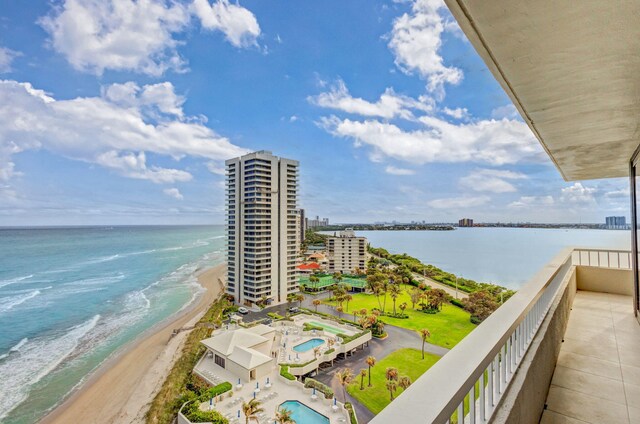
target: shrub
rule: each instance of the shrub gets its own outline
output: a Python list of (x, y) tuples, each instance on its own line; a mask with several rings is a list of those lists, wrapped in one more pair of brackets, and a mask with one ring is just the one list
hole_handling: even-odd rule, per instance
[(310, 331), (314, 330), (321, 331), (325, 330), (322, 327), (316, 326), (310, 324), (305, 322), (303, 325), (303, 331)]
[(370, 332), (370, 330), (365, 330), (365, 331), (358, 333), (355, 334), (351, 336), (347, 336), (346, 334), (342, 333), (336, 335), (342, 339), (342, 343), (345, 344), (350, 342)]
[(267, 316), (275, 320), (280, 320), (284, 318), (284, 317), (276, 313), (270, 312), (266, 314), (268, 315)]
[(232, 384), (229, 382), (223, 382), (202, 392), (200, 399), (202, 401), (206, 401), (219, 395), (227, 392), (232, 389)]
[(463, 308), (464, 310), (464, 304), (460, 301), (454, 298), (453, 298), (449, 300), (451, 304), (460, 308)]
[(199, 401), (192, 401), (183, 408), (182, 412), (188, 420), (194, 423), (204, 423), (206, 422), (216, 424), (228, 424), (228, 420), (224, 417), (217, 411), (213, 410), (211, 411), (201, 411), (199, 408)]
[(334, 394), (333, 390), (331, 388), (320, 382), (311, 378), (307, 378), (306, 377), (304, 386), (307, 388), (314, 388), (324, 394), (325, 398), (329, 399), (333, 398)]
[(285, 378), (289, 380), (296, 380), (296, 377), (290, 373), (289, 372), (289, 367), (286, 365), (281, 365), (280, 370), (280, 375)]
[(358, 423), (355, 412), (354, 413), (353, 405), (349, 402), (345, 402), (344, 404), (345, 410), (346, 408), (349, 414), (351, 424), (358, 424)]
[(334, 352), (335, 350), (336, 349), (332, 348), (324, 352), (324, 354), (330, 354)]

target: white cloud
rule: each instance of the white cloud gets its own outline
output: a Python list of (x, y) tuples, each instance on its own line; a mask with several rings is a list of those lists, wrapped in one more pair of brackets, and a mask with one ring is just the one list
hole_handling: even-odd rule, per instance
[(490, 201), (490, 198), (487, 196), (480, 196), (472, 197), (462, 196), (464, 197), (445, 198), (432, 200), (427, 203), (430, 207), (437, 209), (461, 209), (465, 208), (478, 207), (484, 205)]
[(609, 199), (629, 199), (630, 195), (630, 190), (628, 187), (618, 190), (614, 190), (607, 192), (604, 196)]
[(427, 88), (432, 92), (437, 93), (439, 97), (444, 96), (444, 84), (458, 84), (463, 78), (463, 73), (459, 68), (445, 66), (440, 51), (442, 43), (441, 35), (446, 29), (455, 30), (455, 26), (447, 25), (440, 12), (445, 6), (443, 0), (414, 0), (411, 14), (406, 13), (395, 19), (388, 46), (394, 52), (396, 65), (406, 73), (416, 72), (428, 81)]
[(163, 193), (169, 196), (179, 200), (183, 200), (185, 198), (184, 197), (177, 188), (168, 188), (163, 190)]
[(15, 57), (22, 55), (20, 53), (5, 47), (0, 46), (0, 73), (6, 73), (11, 71), (11, 65)]
[(560, 199), (561, 201), (576, 204), (586, 204), (595, 202), (594, 194), (596, 193), (597, 189), (591, 187), (583, 186), (583, 184), (579, 182), (572, 185), (561, 190)]
[(411, 175), (416, 174), (414, 170), (404, 168), (400, 168), (389, 165), (385, 168), (385, 172), (389, 174), (396, 175)]
[[(139, 87), (131, 83), (115, 85), (103, 88), (101, 97), (88, 97), (65, 100), (57, 100), (40, 90), (34, 89), (30, 84), (7, 80), (0, 82), (0, 169), (9, 171), (2, 174), (4, 179), (16, 174), (10, 157), (25, 150), (44, 149), (71, 159), (78, 160), (99, 165), (126, 177), (149, 180), (158, 183), (167, 183), (190, 180), (192, 176), (187, 171), (160, 167), (148, 163), (148, 153), (172, 158), (177, 161), (186, 156), (218, 161), (244, 153), (244, 149), (235, 146), (199, 121), (183, 116), (180, 97), (175, 95), (170, 84), (158, 84)], [(157, 90), (167, 93), (167, 98), (156, 98)]]
[(146, 156), (143, 151), (137, 154), (131, 153), (119, 153), (113, 150), (97, 155), (94, 162), (102, 166), (116, 171), (121, 175), (131, 178), (148, 180), (157, 183), (171, 183), (179, 181), (184, 182), (192, 179), (192, 175), (184, 170), (160, 168), (156, 166), (149, 168), (146, 163)]
[(512, 183), (506, 180), (518, 180), (525, 179), (528, 177), (521, 173), (505, 170), (479, 169), (460, 179), (460, 185), (475, 191), (499, 193), (514, 192), (518, 190), (516, 188)]
[(544, 157), (541, 148), (527, 126), (519, 121), (499, 120), (482, 120), (460, 124), (452, 124), (434, 116), (424, 116), (417, 119), (422, 125), (421, 129), (409, 131), (392, 124), (373, 120), (358, 121), (347, 119), (341, 119), (334, 116), (321, 119), (319, 124), (326, 130), (335, 136), (352, 138), (356, 147), (369, 146), (371, 150), (370, 157), (379, 161), (384, 156), (415, 164), (422, 164), (434, 162), (470, 162), (485, 163), (497, 166), (525, 161), (539, 161)]
[(256, 18), (251, 11), (236, 4), (232, 4), (227, 0), (219, 0), (210, 4), (208, 0), (194, 0), (192, 6), (195, 15), (199, 17), (204, 28), (211, 30), (218, 30), (224, 33), (228, 41), (236, 47), (246, 47), (258, 44), (256, 41), (261, 32), (259, 25)]
[(465, 108), (459, 108), (451, 109), (447, 107), (446, 106), (443, 110), (444, 113), (449, 116), (456, 119), (463, 119), (468, 117), (469, 115), (468, 110)]
[(177, 51), (180, 41), (174, 36), (185, 31), (193, 14), (198, 16), (204, 28), (222, 31), (230, 43), (240, 48), (255, 43), (255, 38), (260, 32), (257, 22), (251, 12), (237, 5), (229, 4), (227, 0), (220, 0), (211, 5), (205, 0), (195, 0), (191, 5), (170, 0), (65, 0), (61, 5), (54, 7), (52, 13), (40, 19), (40, 23), (48, 34), (51, 47), (64, 56), (75, 69), (100, 75), (106, 70), (131, 71), (158, 76), (169, 70), (180, 72), (185, 70), (186, 64)]
[(496, 108), (491, 111), (491, 117), (495, 119), (505, 119), (503, 118), (512, 119), (519, 119), (520, 117), (519, 112), (513, 104), (510, 104), (502, 106)]
[(387, 88), (378, 101), (374, 103), (363, 99), (353, 97), (349, 92), (345, 84), (342, 80), (338, 80), (331, 88), (328, 92), (322, 93), (316, 96), (309, 96), (308, 101), (313, 104), (325, 108), (329, 108), (363, 116), (374, 117), (378, 117), (389, 119), (398, 117), (406, 119), (413, 119), (413, 114), (411, 109), (419, 110), (425, 112), (433, 110), (433, 101), (425, 96), (417, 100), (410, 97), (396, 94), (393, 89)]
[(549, 195), (545, 196), (523, 196), (519, 198), (519, 200), (513, 202), (508, 205), (509, 208), (517, 209), (521, 208), (542, 207), (547, 207), (553, 205), (555, 202), (553, 197)]
[(215, 162), (208, 162), (206, 165), (208, 170), (212, 173), (218, 175), (226, 175), (226, 170), (224, 166), (219, 164)]
[(292, 115), (291, 117), (290, 115), (289, 122), (293, 123), (299, 120), (298, 116), (294, 115)]

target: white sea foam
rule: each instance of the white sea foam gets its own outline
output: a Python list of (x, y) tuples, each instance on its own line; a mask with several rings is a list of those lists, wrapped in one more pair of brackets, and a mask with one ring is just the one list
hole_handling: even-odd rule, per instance
[(61, 284), (63, 286), (98, 286), (107, 285), (119, 282), (125, 278), (125, 275), (122, 273), (118, 273), (117, 275), (96, 277), (72, 281)]
[(24, 338), (14, 346), (10, 348), (7, 352), (1, 355), (0, 356), (0, 360), (1, 360), (7, 357), (12, 353), (14, 352), (18, 352), (22, 346), (27, 343), (29, 339), (28, 338)]
[(97, 324), (100, 319), (100, 315), (95, 315), (91, 319), (57, 334), (52, 334), (31, 340), (24, 340), (15, 346), (16, 350), (6, 357), (0, 360), (0, 394), (0, 420), (1, 420), (14, 408), (26, 398), (31, 387), (52, 371), (66, 358), (73, 353), (81, 341)]
[(34, 275), (33, 274), (25, 276), (17, 277), (5, 280), (0, 280), (0, 287), (2, 287), (20, 282), (34, 277)]
[(15, 307), (22, 304), (27, 301), (41, 294), (41, 289), (35, 289), (37, 290), (32, 290), (25, 293), (18, 294), (13, 296), (9, 296), (4, 298), (0, 298), (0, 314), (6, 313)]

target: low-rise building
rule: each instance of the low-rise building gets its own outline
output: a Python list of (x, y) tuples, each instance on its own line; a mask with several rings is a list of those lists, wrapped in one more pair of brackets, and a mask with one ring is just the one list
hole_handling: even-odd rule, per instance
[(265, 325), (260, 324), (253, 327), (220, 334), (201, 341), (208, 351), (214, 358), (215, 364), (225, 369), (246, 381), (256, 380), (269, 375), (274, 365), (274, 360), (272, 353), (275, 329)]

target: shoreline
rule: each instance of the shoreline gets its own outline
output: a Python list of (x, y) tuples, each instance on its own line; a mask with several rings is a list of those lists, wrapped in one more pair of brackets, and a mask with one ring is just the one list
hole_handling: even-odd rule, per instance
[(106, 360), (59, 405), (42, 418), (39, 422), (45, 424), (60, 424), (72, 422), (99, 423), (144, 423), (147, 410), (175, 361), (181, 355), (183, 343), (190, 331), (182, 331), (172, 336), (172, 330), (195, 325), (223, 290), (219, 282), (224, 280), (225, 263), (200, 270), (196, 275), (199, 284), (205, 289), (191, 304), (143, 332), (139, 337), (123, 346)]

